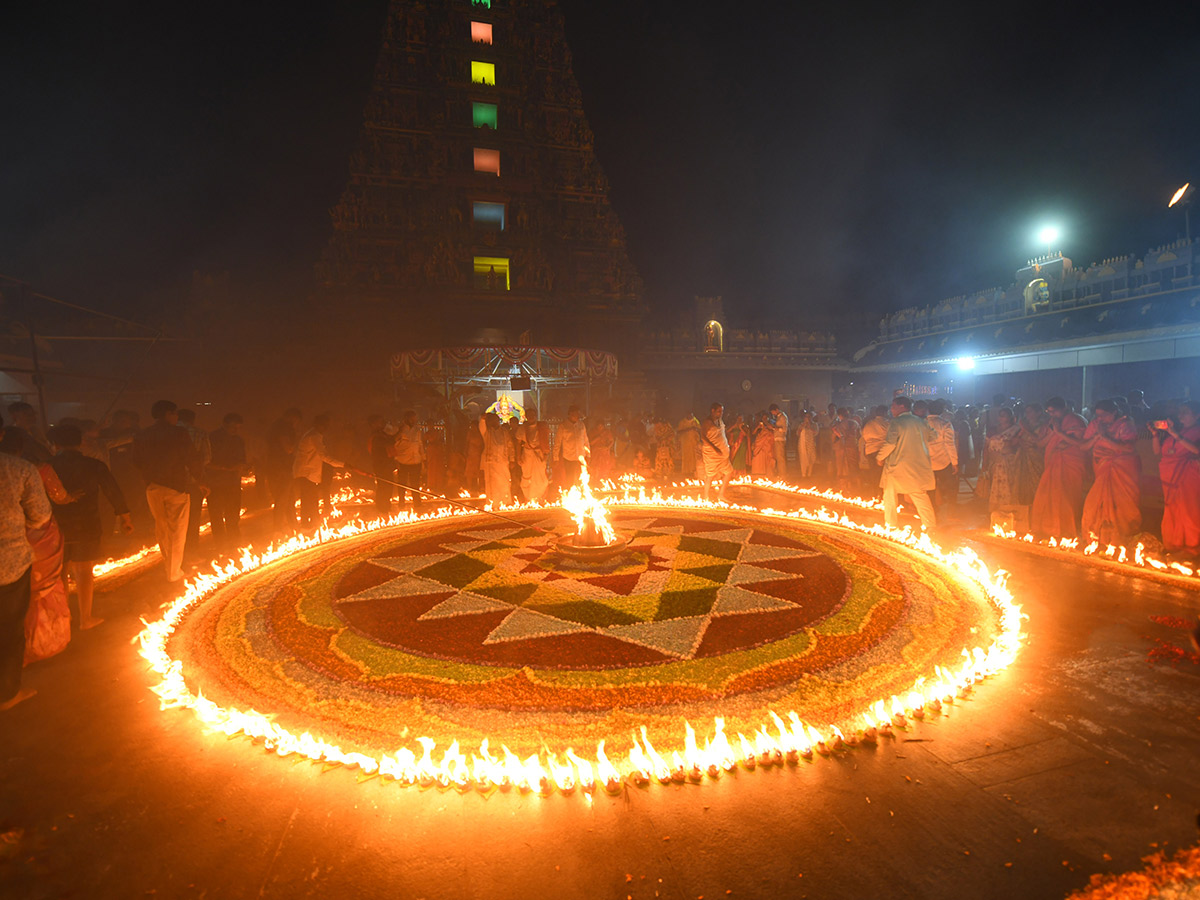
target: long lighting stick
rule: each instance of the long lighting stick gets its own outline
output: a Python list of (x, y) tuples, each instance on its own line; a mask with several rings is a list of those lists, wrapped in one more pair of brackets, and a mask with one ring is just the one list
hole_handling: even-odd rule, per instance
[(447, 502), (480, 513), (494, 517), (525, 528), (531, 528), (546, 534), (554, 534), (554, 532), (535, 525), (527, 524), (503, 515), (457, 500), (396, 482), (383, 478), (355, 467), (347, 466), (346, 469), (361, 476), (368, 477), (399, 488), (403, 490), (409, 490), (435, 500)]

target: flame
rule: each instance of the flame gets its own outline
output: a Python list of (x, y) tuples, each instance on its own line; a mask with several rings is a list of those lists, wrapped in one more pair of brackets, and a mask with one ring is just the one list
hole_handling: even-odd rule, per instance
[(578, 782), (582, 791), (591, 792), (595, 786), (595, 779), (593, 767), (591, 763), (585, 759), (575, 754), (572, 748), (568, 747), (565, 754), (578, 770), (579, 774)]
[[(1019, 538), (1020, 541), (1041, 547), (1066, 553), (1078, 552), (1082, 557), (1100, 557), (1105, 564), (1109, 565), (1154, 571), (1190, 579), (1200, 574), (1196, 568), (1179, 562), (1169, 562), (1147, 554), (1145, 544), (1139, 541), (1131, 551), (1127, 546), (1108, 544), (1102, 548), (1096, 535), (1089, 534), (1090, 542), (1081, 548), (1079, 538), (1052, 537), (1042, 540), (1035, 539), (1033, 535), (1027, 534)], [(1001, 526), (993, 526), (992, 536), (1005, 540), (1017, 539), (1016, 532), (1006, 531)]]
[(620, 773), (612, 764), (605, 753), (605, 740), (600, 740), (597, 747), (597, 770), (598, 776), (610, 791), (621, 785), (622, 779)]
[(592, 492), (589, 485), (590, 479), (586, 463), (583, 463), (579, 484), (572, 486), (562, 499), (562, 505), (574, 518), (577, 528), (577, 534), (583, 534), (589, 520), (593, 525), (604, 544), (616, 543), (616, 533), (609, 521), (604, 505)]
[[(577, 786), (588, 792), (599, 781), (612, 793), (620, 790), (626, 777), (640, 782), (680, 780), (681, 772), (698, 779), (702, 771), (714, 778), (743, 762), (749, 769), (759, 760), (777, 764), (784, 754), (811, 757), (814, 747), (825, 755), (849, 742), (836, 722), (830, 725), (828, 739), (790, 710), (785, 717), (774, 712), (753, 733), (753, 741), (738, 733), (738, 751), (731, 746), (722, 716), (714, 719), (711, 734), (701, 742), (691, 722), (685, 722), (681, 748), (667, 750), (671, 763), (652, 744), (646, 726), (641, 727), (624, 759), (611, 761), (601, 740), (592, 761), (568, 748), (564, 758), (549, 751), (522, 760), (504, 746), (501, 759), (491, 752), (486, 737), (468, 760), (455, 741), (439, 756), (434, 739), (417, 736), (418, 752), (407, 746), (379, 756), (345, 750), (308, 732), (293, 734), (262, 713), (221, 706), (188, 689), (181, 662), (170, 657), (166, 647), (178, 624), (214, 591), (240, 576), (316, 546), (399, 525), (478, 515), (477, 511), (442, 507), (419, 515), (406, 511), (386, 518), (322, 525), (314, 534), (296, 536), (256, 553), (244, 549), (240, 558), (196, 576), (156, 622), (146, 622), (134, 642), (160, 680), (153, 688), (163, 709), (189, 709), (207, 727), (229, 735), (248, 735), (276, 754), (347, 765), (406, 784), (462, 789), (471, 787), (567, 792)], [(879, 699), (848, 716), (840, 725), (857, 734), (890, 733), (889, 723), (906, 724), (905, 712), (936, 709), (932, 701), (951, 703), (955, 695), (1011, 664), (1020, 647), (1022, 614), (1006, 585), (1006, 572), (992, 572), (968, 547), (945, 552), (926, 534), (879, 525), (863, 525), (827, 509), (779, 511), (729, 503), (707, 503), (694, 497), (666, 497), (636, 481), (623, 481), (625, 492), (608, 503), (627, 508), (732, 509), (762, 516), (836, 526), (897, 543), (939, 561), (958, 577), (978, 584), (1000, 612), (1000, 632), (990, 647), (964, 648), (960, 666), (940, 668), (901, 694)], [(542, 504), (515, 504), (505, 509), (548, 509)], [(1154, 561), (1137, 551), (1125, 564), (1135, 565), (1139, 556), (1152, 566)], [(590, 502), (606, 510), (592, 495)], [(1071, 542), (1059, 541), (1060, 550)]]
[(569, 757), (566, 763), (558, 763), (557, 754), (550, 752), (548, 756), (548, 763), (552, 779), (556, 787), (564, 793), (569, 793), (574, 790), (576, 785), (574, 769)]

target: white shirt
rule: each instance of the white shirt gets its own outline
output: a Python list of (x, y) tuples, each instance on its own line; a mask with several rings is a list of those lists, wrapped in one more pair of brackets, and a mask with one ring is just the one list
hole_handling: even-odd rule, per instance
[(929, 415), (926, 419), (926, 423), (933, 433), (933, 437), (929, 442), (929, 448), (931, 464), (935, 472), (952, 465), (957, 466), (958, 462), (958, 451), (956, 434), (952, 423), (936, 415)]
[(420, 465), (425, 458), (425, 450), (423, 437), (419, 429), (415, 426), (402, 425), (396, 438), (394, 456), (396, 463), (400, 465)]
[(864, 455), (871, 456), (877, 453), (882, 447), (888, 432), (888, 420), (878, 416), (869, 420), (862, 427), (860, 437)]
[(774, 435), (775, 442), (785, 442), (787, 438), (789, 427), (789, 423), (788, 418), (782, 410), (775, 411), (775, 424), (773, 425)]
[(585, 425), (582, 420), (573, 423), (567, 419), (557, 429), (559, 455), (563, 460), (572, 461), (578, 461), (590, 455), (590, 445)]
[(298, 441), (293, 464), (293, 477), (306, 479), (314, 484), (320, 484), (322, 476), (322, 463), (326, 463), (336, 468), (343, 468), (345, 463), (329, 456), (326, 452), (323, 435), (314, 429), (310, 429)]

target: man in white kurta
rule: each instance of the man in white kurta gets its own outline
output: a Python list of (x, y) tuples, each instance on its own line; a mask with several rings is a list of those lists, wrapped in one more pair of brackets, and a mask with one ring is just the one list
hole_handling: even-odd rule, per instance
[(909, 397), (899, 396), (893, 399), (891, 408), (892, 418), (882, 446), (877, 456), (882, 465), (881, 483), (886, 524), (891, 527), (899, 527), (897, 512), (897, 494), (906, 494), (916, 508), (924, 529), (931, 529), (936, 525), (935, 513), (927, 492), (936, 487), (927, 443), (932, 435), (925, 423), (911, 412), (912, 401)]
[(719, 403), (713, 403), (711, 409), (710, 416), (701, 423), (700, 459), (704, 486), (704, 499), (709, 501), (711, 484), (715, 481), (719, 482), (717, 501), (724, 501), (727, 480), (734, 474), (729, 455), (729, 447), (723, 419), (723, 406)]
[(484, 479), (486, 497), (495, 505), (506, 505), (512, 502), (510, 462), (512, 458), (511, 442), (508, 434), (501, 424), (498, 416), (494, 413), (487, 413), (480, 421), (479, 425), (484, 441), (481, 463)]

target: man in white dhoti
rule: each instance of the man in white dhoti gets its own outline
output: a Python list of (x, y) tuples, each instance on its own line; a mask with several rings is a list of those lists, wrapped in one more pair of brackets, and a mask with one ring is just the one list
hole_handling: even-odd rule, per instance
[(703, 421), (700, 428), (701, 439), (700, 443), (701, 471), (704, 487), (704, 500), (709, 501), (711, 484), (715, 481), (719, 481), (718, 501), (725, 500), (726, 485), (729, 478), (734, 474), (729, 455), (729, 447), (723, 420), (723, 406), (719, 403), (712, 403), (710, 416)]
[(510, 463), (512, 458), (512, 445), (508, 434), (495, 413), (487, 413), (480, 421), (479, 426), (484, 442), (481, 464), (484, 480), (486, 497), (495, 505), (510, 504), (512, 500)]
[(525, 502), (533, 502), (541, 500), (548, 488), (549, 480), (547, 475), (546, 464), (549, 452), (549, 431), (546, 424), (538, 422), (536, 408), (532, 406), (526, 407), (526, 421), (517, 428), (518, 461), (521, 469), (520, 487)]
[(906, 494), (916, 508), (924, 529), (931, 529), (936, 525), (935, 513), (927, 492), (935, 488), (935, 480), (927, 442), (933, 437), (925, 422), (911, 413), (912, 401), (907, 396), (897, 396), (892, 400), (891, 411), (892, 418), (882, 446), (876, 457), (883, 467), (880, 482), (882, 488), (886, 525), (898, 528), (897, 494)]

